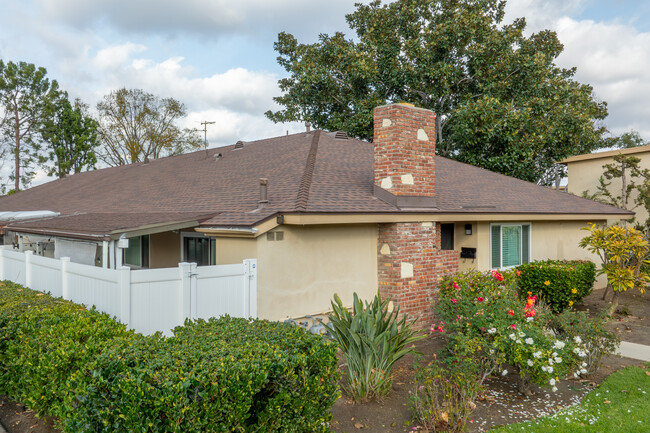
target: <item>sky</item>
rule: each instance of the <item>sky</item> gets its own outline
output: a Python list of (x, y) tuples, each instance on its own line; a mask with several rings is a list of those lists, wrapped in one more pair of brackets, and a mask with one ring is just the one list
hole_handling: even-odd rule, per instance
[[(189, 113), (182, 126), (200, 129), (202, 120), (216, 122), (208, 127), (207, 137), (211, 147), (270, 137), (304, 130), (302, 123), (275, 124), (264, 117), (264, 111), (278, 109), (272, 98), (280, 94), (276, 81), (287, 74), (277, 63), (273, 44), (282, 30), (293, 34), (302, 43), (315, 42), (319, 34), (340, 31), (352, 35), (345, 21), (345, 14), (354, 11), (354, 0), (0, 0), (0, 60), (25, 61), (46, 68), (49, 76), (74, 98), (79, 98), (93, 107), (106, 94), (121, 87), (138, 88), (160, 96), (176, 98), (185, 104)], [(556, 31), (565, 49), (556, 62), (562, 67), (577, 67), (576, 80), (593, 86), (596, 99), (607, 101), (609, 114), (604, 124), (614, 136), (634, 128), (646, 141), (650, 138), (650, 0), (510, 0), (507, 5), (505, 22), (526, 16), (528, 33), (548, 29)], [(46, 180), (41, 172), (35, 184)]]

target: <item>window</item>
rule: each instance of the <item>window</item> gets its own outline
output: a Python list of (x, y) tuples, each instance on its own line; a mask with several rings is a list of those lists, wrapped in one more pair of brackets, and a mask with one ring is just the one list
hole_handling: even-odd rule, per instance
[(452, 223), (450, 224), (441, 224), (441, 250), (454, 250), (454, 224)]
[(491, 224), (491, 266), (493, 269), (513, 267), (530, 261), (530, 224)]
[(149, 235), (145, 235), (131, 238), (128, 238), (129, 242), (129, 247), (123, 250), (123, 263), (129, 265), (144, 268), (149, 268)]
[(183, 236), (183, 261), (191, 263), (195, 263), (199, 266), (215, 265), (215, 238), (188, 236)]

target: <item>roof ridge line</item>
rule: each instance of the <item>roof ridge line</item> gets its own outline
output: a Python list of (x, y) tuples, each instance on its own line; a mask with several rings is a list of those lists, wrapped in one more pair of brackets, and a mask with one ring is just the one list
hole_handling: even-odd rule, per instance
[(301, 178), (296, 199), (296, 210), (301, 212), (305, 211), (308, 203), (310, 191), (318, 148), (321, 131), (317, 129), (312, 140), (304, 171)]

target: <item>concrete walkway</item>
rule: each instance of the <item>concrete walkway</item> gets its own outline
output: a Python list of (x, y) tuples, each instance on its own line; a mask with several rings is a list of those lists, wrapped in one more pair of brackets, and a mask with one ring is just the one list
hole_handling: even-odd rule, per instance
[(650, 362), (650, 346), (634, 343), (622, 341), (616, 353), (624, 357), (643, 361)]

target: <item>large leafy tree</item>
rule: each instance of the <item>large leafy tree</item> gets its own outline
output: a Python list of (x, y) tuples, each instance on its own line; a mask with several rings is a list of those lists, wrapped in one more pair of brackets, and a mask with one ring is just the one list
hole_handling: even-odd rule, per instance
[(46, 108), (52, 99), (56, 98), (59, 93), (57, 81), (46, 78), (47, 73), (46, 69), (26, 62), (6, 63), (0, 60), (0, 113), (1, 124), (0, 137), (2, 141), (3, 149), (13, 157), (13, 169), (10, 177), (14, 180), (14, 191), (20, 191), (20, 185), (27, 186), (33, 177), (35, 165), (39, 161), (40, 145), (40, 132)]
[(283, 94), (273, 99), (284, 108), (265, 114), (275, 122), (305, 120), (323, 129), (336, 130), (341, 129), (358, 138), (372, 140), (372, 109), (384, 103), (405, 101), (434, 110), (438, 115), (437, 152), (442, 155), (530, 181), (538, 181), (553, 163), (571, 155), (590, 152), (599, 146), (604, 129), (598, 122), (607, 115), (605, 103), (594, 100), (591, 86), (581, 84), (572, 79), (575, 70), (559, 68), (554, 62), (563, 49), (554, 32), (547, 30), (524, 37), (525, 21), (522, 17), (511, 23), (503, 23), (505, 0), (399, 0), (386, 4), (378, 0), (366, 5), (357, 4), (357, 10), (345, 17), (356, 37), (348, 38), (342, 33), (323, 35), (314, 44), (300, 44), (292, 34), (280, 33), (275, 46), (280, 64), (290, 75), (278, 82)]
[(187, 115), (185, 106), (180, 102), (172, 98), (162, 98), (139, 89), (128, 89), (122, 88), (107, 95), (97, 105), (101, 146), (100, 157), (109, 165), (118, 166), (181, 153), (200, 148), (202, 142), (196, 131), (179, 128), (178, 121)]
[(47, 158), (54, 165), (46, 165), (45, 168), (50, 176), (54, 175), (61, 178), (68, 174), (93, 169), (97, 161), (95, 150), (98, 145), (98, 122), (89, 115), (87, 105), (76, 99), (73, 105), (69, 100), (67, 93), (61, 92), (58, 98), (56, 98), (48, 105), (42, 133), (43, 140), (46, 144), (48, 153)]

